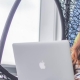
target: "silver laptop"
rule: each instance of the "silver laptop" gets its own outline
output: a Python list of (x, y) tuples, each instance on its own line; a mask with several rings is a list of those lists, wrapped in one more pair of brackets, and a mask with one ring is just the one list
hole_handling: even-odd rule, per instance
[(69, 42), (65, 40), (66, 41), (62, 41), (48, 42), (39, 42), (23, 43), (15, 43), (13, 44), (13, 48), (15, 59), (17, 71), (18, 77), (19, 80), (74, 80), (74, 77), (72, 64), (70, 52)]

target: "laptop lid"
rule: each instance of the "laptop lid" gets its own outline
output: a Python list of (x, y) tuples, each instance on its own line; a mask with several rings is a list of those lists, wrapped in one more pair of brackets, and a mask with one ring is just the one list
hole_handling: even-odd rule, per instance
[(66, 41), (62, 41), (46, 42), (39, 42), (23, 43), (15, 43), (13, 44), (13, 48), (15, 59), (17, 71), (18, 76), (19, 80), (74, 80), (74, 76), (73, 71), (72, 62), (70, 52), (69, 42), (65, 40)]

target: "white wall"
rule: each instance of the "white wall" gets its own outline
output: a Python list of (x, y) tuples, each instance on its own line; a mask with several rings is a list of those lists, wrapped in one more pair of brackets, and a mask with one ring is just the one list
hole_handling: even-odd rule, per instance
[[(13, 43), (28, 42), (38, 42), (39, 38), (39, 19), (40, 11), (39, 13), (40, 9), (40, 0), (22, 0), (18, 7), (18, 8), (15, 14), (11, 24), (10, 26), (11, 26), (8, 33), (4, 49), (1, 63), (4, 64), (10, 64), (14, 65), (15, 63), (13, 50), (12, 45)], [(0, 0), (0, 12), (1, 10), (0, 15), (0, 38), (6, 21), (8, 15), (15, 0)]]
[(62, 29), (61, 20), (59, 12), (58, 11), (57, 23), (57, 30), (56, 34), (57, 32), (56, 37), (57, 37), (56, 40), (61, 40), (62, 38)]
[(60, 18), (58, 11), (58, 9), (57, 8), (54, 0), (41, 0), (41, 8), (40, 15), (41, 13), (40, 18), (40, 35), (39, 40), (42, 41), (50, 41), (57, 40), (61, 40), (61, 24), (60, 20), (59, 16)]

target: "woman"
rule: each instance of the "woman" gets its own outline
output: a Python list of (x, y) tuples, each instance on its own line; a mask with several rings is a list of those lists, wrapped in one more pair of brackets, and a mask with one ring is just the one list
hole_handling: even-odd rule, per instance
[[(79, 35), (76, 41), (73, 45), (71, 49), (71, 54), (72, 52), (71, 57), (72, 55), (72, 60), (74, 72), (75, 78), (76, 80), (80, 80), (79, 75), (80, 77), (80, 37)], [(77, 79), (78, 76), (79, 79)]]

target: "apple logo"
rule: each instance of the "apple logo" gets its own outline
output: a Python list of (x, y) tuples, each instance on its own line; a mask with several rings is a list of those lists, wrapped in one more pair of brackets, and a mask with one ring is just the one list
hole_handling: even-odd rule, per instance
[(42, 60), (39, 64), (40, 69), (45, 69), (46, 67), (45, 68), (45, 64)]

